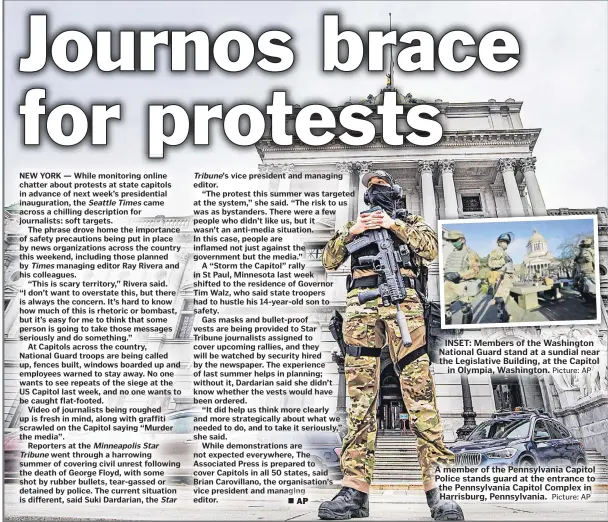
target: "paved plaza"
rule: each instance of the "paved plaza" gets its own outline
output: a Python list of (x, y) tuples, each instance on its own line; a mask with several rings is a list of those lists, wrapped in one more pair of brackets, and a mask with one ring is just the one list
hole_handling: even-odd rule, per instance
[[(512, 296), (509, 300), (507, 308), (511, 318), (510, 323), (539, 323), (557, 321), (589, 321), (597, 318), (595, 305), (582, 300), (578, 292), (567, 287), (561, 289), (561, 298), (557, 300), (538, 298), (540, 308), (533, 310), (523, 310)], [(480, 292), (472, 301), (473, 311), (473, 324), (482, 324), (497, 323), (496, 307), (492, 303), (492, 297)], [(457, 304), (453, 304), (453, 324), (462, 324), (462, 315)]]
[[(102, 506), (83, 504), (73, 506), (48, 504), (30, 505), (18, 503), (18, 486), (8, 484), (5, 490), (5, 503), (4, 512), (5, 520), (73, 520), (77, 519), (122, 520), (287, 520), (307, 521), (317, 520), (317, 512), (320, 502), (333, 496), (338, 489), (323, 489), (307, 490), (305, 504), (289, 503), (287, 498), (268, 497), (259, 499), (240, 496), (222, 500), (217, 504), (194, 504), (191, 487), (180, 487), (178, 503), (166, 504), (162, 507), (144, 507), (107, 504)], [(587, 501), (547, 502), (460, 502), (467, 520), (608, 520), (608, 494), (598, 491)], [(385, 490), (372, 492), (370, 499), (370, 520), (410, 520), (431, 521), (430, 513), (426, 504), (424, 493), (420, 490)]]

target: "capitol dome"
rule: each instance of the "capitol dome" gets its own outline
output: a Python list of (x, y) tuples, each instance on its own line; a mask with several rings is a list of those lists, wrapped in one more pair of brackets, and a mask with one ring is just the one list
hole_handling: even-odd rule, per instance
[(547, 240), (535, 229), (530, 237), (526, 246), (527, 255), (525, 256), (523, 264), (528, 277), (533, 277), (534, 275), (545, 276), (554, 271), (556, 261), (549, 249)]
[(529, 240), (530, 243), (539, 241), (547, 243), (543, 236), (540, 233), (539, 234), (535, 228), (533, 231), (533, 233)]

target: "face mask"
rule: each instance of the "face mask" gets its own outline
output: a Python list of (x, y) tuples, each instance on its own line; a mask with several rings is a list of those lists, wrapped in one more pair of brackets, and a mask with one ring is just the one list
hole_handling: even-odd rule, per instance
[(461, 240), (457, 240), (452, 242), (453, 245), (456, 250), (461, 250), (463, 246), (463, 242)]
[(389, 214), (391, 214), (395, 209), (395, 201), (392, 194), (392, 188), (389, 186), (373, 184), (368, 190), (368, 196), (372, 207), (373, 206), (379, 206)]

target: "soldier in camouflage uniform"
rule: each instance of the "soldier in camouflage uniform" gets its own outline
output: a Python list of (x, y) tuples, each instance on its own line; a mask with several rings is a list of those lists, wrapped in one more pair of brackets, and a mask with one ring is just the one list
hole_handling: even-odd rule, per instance
[(481, 260), (478, 254), (466, 245), (466, 239), (461, 231), (450, 230), (443, 238), (452, 243), (453, 251), (444, 258), (444, 291), (445, 325), (452, 324), (452, 304), (458, 301), (461, 307), (462, 317), (462, 324), (471, 324), (473, 317), (473, 312), (471, 304), (472, 297), (468, 295), (467, 286), (467, 281), (475, 279), (478, 275)]
[[(444, 444), (442, 427), (435, 397), (435, 388), (425, 348), (425, 330), (423, 305), (415, 287), (408, 286), (406, 299), (400, 306), (405, 313), (412, 340), (411, 346), (405, 347), (397, 324), (395, 305), (383, 307), (381, 297), (359, 305), (358, 296), (361, 292), (377, 287), (378, 277), (371, 267), (360, 265), (355, 253), (351, 257), (352, 282), (347, 295), (346, 310), (343, 331), (344, 340), (348, 347), (344, 365), (348, 392), (351, 402), (348, 420), (348, 433), (343, 442), (341, 465), (344, 476), (343, 487), (333, 500), (321, 503), (318, 516), (323, 519), (343, 519), (369, 516), (368, 494), (375, 463), (376, 415), (380, 374), (380, 354), (382, 346), (387, 343), (391, 358), (396, 365), (405, 406), (410, 416), (412, 428), (417, 437), (417, 452), (422, 471), (423, 482), (432, 516), (437, 520), (463, 520), (462, 512), (455, 502), (439, 499), (439, 492), (435, 485), (434, 474), (438, 464), (452, 464), (454, 457)], [(383, 227), (390, 231), (396, 246), (404, 243), (409, 246), (414, 266), (432, 262), (437, 254), (437, 237), (432, 228), (419, 216), (408, 214), (401, 219), (393, 219), (400, 188), (385, 171), (377, 171), (363, 177), (363, 183), (368, 189), (365, 202), (373, 206), (381, 206), (384, 210), (359, 216), (357, 220), (346, 223), (332, 238), (323, 250), (322, 263), (327, 270), (336, 270), (350, 257), (346, 245), (366, 230)], [(413, 269), (401, 268), (405, 281), (412, 281), (416, 275)]]
[(512, 259), (507, 252), (507, 248), (514, 238), (513, 233), (509, 232), (500, 235), (497, 239), (497, 246), (490, 254), (488, 258), (488, 266), (491, 270), (488, 282), (494, 289), (494, 302), (497, 308), (498, 322), (509, 322), (510, 316), (507, 311), (507, 306), (510, 294), (514, 281), (514, 268)]
[(579, 245), (579, 252), (577, 256), (574, 260), (575, 270), (575, 284), (581, 293), (583, 298), (595, 301), (596, 292), (595, 283), (595, 254), (593, 246), (593, 240), (590, 238), (584, 238)]

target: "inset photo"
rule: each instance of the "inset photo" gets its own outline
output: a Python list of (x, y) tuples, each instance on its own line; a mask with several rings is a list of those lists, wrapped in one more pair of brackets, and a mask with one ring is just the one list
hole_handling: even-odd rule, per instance
[(442, 238), (439, 249), (440, 271), (440, 297), (443, 310), (442, 328), (453, 329), (509, 326), (541, 326), (571, 324), (596, 324), (600, 323), (599, 292), (599, 259), (596, 215), (582, 216), (576, 216), (491, 219), (443, 220), (439, 222)]

